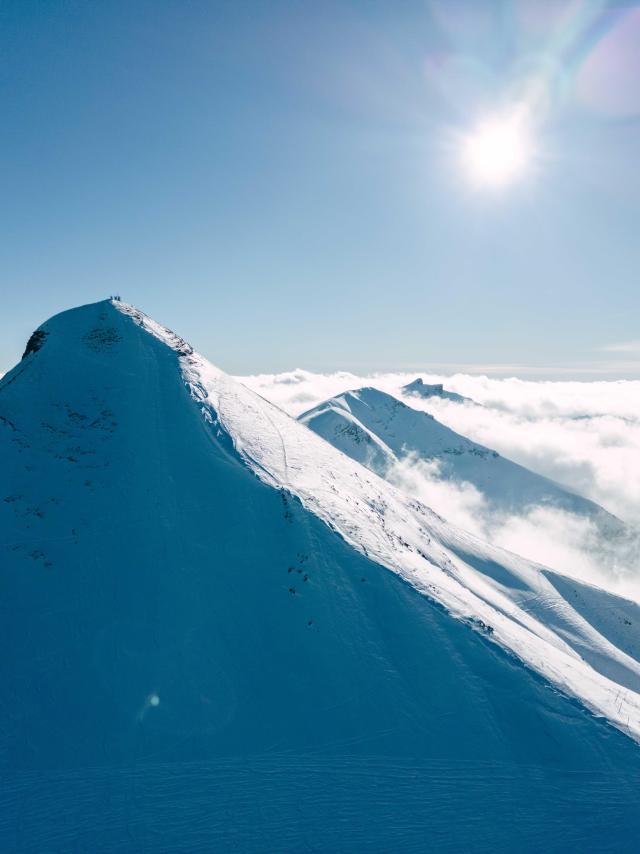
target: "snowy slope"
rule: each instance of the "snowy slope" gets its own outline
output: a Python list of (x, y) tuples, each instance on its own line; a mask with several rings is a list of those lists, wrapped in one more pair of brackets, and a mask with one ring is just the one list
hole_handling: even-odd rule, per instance
[(637, 607), (488, 546), (454, 529), (194, 353), (183, 341), (129, 306), (104, 302), (66, 312), (45, 323), (28, 356), (0, 382), (0, 527), (2, 647), (0, 849), (16, 851), (152, 850), (335, 851), (513, 850), (515, 838), (521, 850), (631, 850), (640, 828), (636, 794), (640, 776), (640, 712)]
[(471, 483), (487, 500), (491, 508), (499, 511), (521, 513), (533, 505), (549, 505), (592, 519), (609, 534), (622, 533), (624, 524), (593, 502), (568, 491), (560, 485), (501, 456), (495, 451), (474, 442), (446, 427), (429, 414), (412, 408), (392, 396), (374, 388), (368, 387), (344, 393), (328, 400), (299, 416), (299, 420), (336, 447), (383, 477), (396, 461), (411, 458), (439, 462), (439, 477), (458, 483)]

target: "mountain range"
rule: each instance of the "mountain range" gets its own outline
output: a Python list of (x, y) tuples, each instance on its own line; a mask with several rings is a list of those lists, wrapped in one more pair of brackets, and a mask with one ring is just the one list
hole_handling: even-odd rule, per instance
[[(106, 300), (55, 315), (32, 335), (21, 362), (0, 380), (0, 530), (4, 687), (0, 696), (0, 848), (9, 851), (488, 851), (633, 850), (640, 828), (637, 794), (640, 777), (640, 608), (635, 604), (531, 563), (458, 529), (366, 467), (373, 459), (352, 449), (359, 430), (381, 466), (412, 440), (419, 454), (424, 431), (452, 472), (479, 477), (490, 495), (509, 504), (540, 491), (599, 516), (605, 511), (448, 430), (426, 415), (412, 433), (410, 409), (360, 391), (296, 421), (215, 367), (178, 336), (120, 300)], [(323, 424), (348, 430), (341, 447), (314, 433)]]
[(564, 510), (594, 521), (606, 536), (620, 535), (625, 527), (621, 521), (598, 505), (555, 482), (520, 465), (450, 429), (426, 412), (414, 409), (391, 395), (370, 386), (346, 392), (321, 403), (299, 416), (300, 421), (341, 451), (383, 477), (400, 462), (408, 460), (436, 463), (438, 477), (459, 484), (470, 484), (480, 492), (492, 510), (507, 513), (523, 513), (531, 506), (548, 506)]

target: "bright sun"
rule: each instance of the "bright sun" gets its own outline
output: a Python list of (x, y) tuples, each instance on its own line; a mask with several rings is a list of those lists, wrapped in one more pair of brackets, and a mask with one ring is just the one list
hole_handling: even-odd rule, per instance
[(532, 155), (531, 141), (527, 129), (522, 121), (515, 119), (492, 119), (481, 122), (463, 142), (463, 156), (465, 168), (470, 179), (474, 184), (490, 187), (502, 187), (510, 183), (522, 174), (530, 163)]

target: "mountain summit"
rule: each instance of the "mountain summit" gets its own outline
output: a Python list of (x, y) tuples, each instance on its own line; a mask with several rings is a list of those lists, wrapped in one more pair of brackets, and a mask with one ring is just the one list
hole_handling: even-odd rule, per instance
[(427, 399), (434, 397), (448, 400), (459, 403), (469, 402), (474, 403), (471, 399), (454, 392), (450, 392), (444, 388), (442, 383), (430, 384), (425, 383), (421, 377), (405, 385), (401, 388), (401, 392), (407, 396), (414, 396)]
[(640, 609), (631, 603), (538, 567), (458, 531), (201, 358), (184, 340), (125, 303), (105, 301), (58, 314), (35, 332), (21, 362), (0, 381), (0, 529), (3, 647), (0, 846), (5, 851), (363, 851), (607, 849), (613, 837), (631, 848), (640, 831), (636, 792), (640, 781)]

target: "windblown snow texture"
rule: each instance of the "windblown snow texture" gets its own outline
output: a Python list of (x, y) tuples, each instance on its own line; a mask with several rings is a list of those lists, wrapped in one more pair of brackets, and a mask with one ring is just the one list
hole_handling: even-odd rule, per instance
[(552, 575), (454, 530), (195, 354), (187, 344), (128, 306), (104, 302), (63, 313), (44, 324), (40, 344), (0, 384), (0, 524), (2, 653), (0, 847), (4, 851), (514, 851), (633, 851), (640, 831), (640, 749), (631, 737), (640, 735), (640, 696), (622, 683), (636, 679), (639, 620), (636, 606)]

